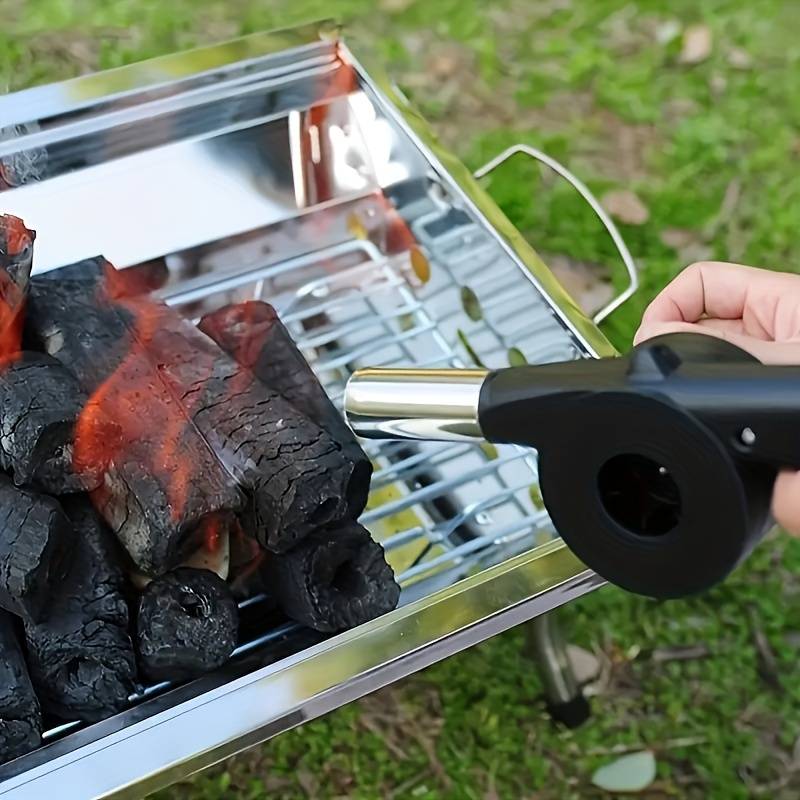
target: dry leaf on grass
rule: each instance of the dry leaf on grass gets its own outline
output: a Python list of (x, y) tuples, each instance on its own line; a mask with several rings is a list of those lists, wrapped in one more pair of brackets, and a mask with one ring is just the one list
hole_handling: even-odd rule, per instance
[(544, 259), (563, 287), (580, 306), (584, 311), (593, 312), (600, 308), (610, 301), (613, 296), (613, 288), (607, 280), (608, 269), (596, 263), (577, 260), (562, 254), (547, 254)]
[(736, 69), (746, 70), (751, 68), (753, 61), (751, 55), (746, 51), (740, 48), (732, 48), (727, 55), (727, 60), (730, 66)]
[(595, 679), (600, 674), (601, 666), (599, 658), (593, 653), (583, 648), (572, 644), (567, 644), (567, 657), (572, 668), (576, 681), (580, 686)]
[(641, 225), (648, 221), (650, 215), (649, 210), (640, 198), (630, 189), (608, 191), (601, 199), (601, 204), (606, 211), (619, 221), (629, 225)]
[(708, 59), (713, 49), (713, 35), (711, 30), (707, 25), (697, 24), (689, 27), (684, 31), (681, 51), (678, 59), (681, 64), (691, 65), (698, 64)]
[(656, 763), (654, 755), (651, 751), (642, 751), (626, 755), (600, 768), (593, 774), (591, 781), (594, 785), (608, 792), (617, 793), (629, 793), (642, 791), (652, 784), (656, 776)]
[(675, 250), (682, 262), (686, 264), (709, 260), (713, 255), (713, 249), (708, 242), (708, 238), (702, 232), (689, 229), (677, 228), (668, 228), (661, 232), (660, 239), (664, 245)]
[(390, 14), (398, 14), (404, 12), (413, 5), (414, 0), (380, 0), (379, 5), (380, 9)]

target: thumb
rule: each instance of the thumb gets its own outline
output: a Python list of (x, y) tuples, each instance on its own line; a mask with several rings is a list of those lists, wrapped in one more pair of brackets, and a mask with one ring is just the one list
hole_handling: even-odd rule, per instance
[(800, 472), (784, 471), (779, 474), (775, 484), (773, 499), (773, 515), (780, 526), (794, 536), (800, 536)]

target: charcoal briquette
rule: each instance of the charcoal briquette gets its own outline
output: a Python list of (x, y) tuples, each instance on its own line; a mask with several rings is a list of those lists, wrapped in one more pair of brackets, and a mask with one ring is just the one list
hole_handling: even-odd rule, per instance
[[(99, 460), (78, 474), (73, 467), (75, 424), (88, 398), (76, 379), (58, 360), (42, 353), (21, 352), (5, 369), (0, 369), (0, 468), (10, 472), (18, 485), (31, 484), (48, 493), (57, 494), (95, 489), (101, 482), (106, 465)], [(97, 434), (108, 440), (118, 435), (118, 426), (110, 419), (97, 425)]]
[(235, 648), (238, 631), (238, 610), (237, 605), (226, 583), (211, 571), (186, 567), (180, 567), (151, 581), (141, 595), (138, 610), (136, 630), (137, 649), (141, 671), (152, 681), (184, 680), (199, 676), (224, 664)]
[(37, 621), (50, 600), (52, 589), (64, 576), (68, 568), (74, 541), (69, 521), (57, 501), (28, 487), (17, 487), (7, 476), (0, 474), (0, 607), (30, 623)]
[[(26, 329), (27, 337), (70, 369), (89, 398), (76, 428), (76, 443), (73, 462), (79, 475), (94, 472), (99, 464), (106, 464), (103, 484), (91, 493), (93, 502), (133, 559), (137, 569), (148, 575), (159, 575), (177, 564), (201, 542), (209, 526), (230, 525), (244, 500), (237, 483), (211, 449), (146, 347), (152, 321), (148, 313), (151, 307), (129, 308), (116, 299), (112, 276), (118, 275), (104, 259), (96, 258), (33, 278), (30, 284), (30, 308)], [(101, 431), (109, 418), (118, 426), (118, 436), (104, 436)]]
[(260, 381), (286, 398), (297, 409), (315, 423), (340, 444), (343, 458), (352, 462), (352, 472), (347, 494), (349, 516), (354, 519), (360, 515), (366, 505), (372, 472), (372, 464), (341, 414), (331, 401), (322, 385), (273, 307), (258, 300), (228, 306), (204, 316), (197, 326), (242, 366), (251, 371)]
[(265, 585), (286, 615), (300, 623), (321, 632), (334, 632), (349, 629), (393, 610), (399, 601), (400, 589), (395, 580), (393, 571), (386, 561), (383, 548), (371, 538), (369, 531), (356, 522), (348, 522), (337, 526), (320, 529), (291, 551), (267, 558), (263, 565)]
[(73, 528), (74, 558), (65, 578), (51, 586), (51, 595), (42, 620), (36, 624), (26, 624), (25, 629), (31, 676), (45, 711), (63, 719), (100, 720), (124, 708), (135, 685), (136, 665), (133, 647), (129, 632), (129, 615), (124, 593), (123, 554), (117, 541), (85, 496), (74, 496), (63, 501), (65, 511)]
[(41, 744), (42, 722), (40, 706), (33, 688), (16, 633), (13, 618), (5, 612), (0, 611), (0, 763), (7, 762), (36, 748)]

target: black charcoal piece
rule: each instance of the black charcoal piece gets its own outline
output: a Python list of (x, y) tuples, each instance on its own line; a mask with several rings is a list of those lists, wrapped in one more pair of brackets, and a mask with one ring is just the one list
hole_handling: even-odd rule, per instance
[[(46, 492), (57, 494), (95, 489), (101, 483), (106, 465), (98, 461), (78, 474), (73, 468), (75, 424), (88, 399), (74, 376), (56, 359), (41, 353), (22, 352), (4, 369), (0, 369), (0, 468), (9, 471), (18, 485), (32, 484)], [(110, 420), (96, 425), (97, 433), (106, 441), (118, 436), (118, 427)]]
[(262, 383), (281, 394), (296, 408), (314, 422), (341, 445), (343, 456), (354, 464), (348, 489), (348, 514), (355, 519), (362, 513), (367, 501), (372, 471), (372, 464), (342, 416), (333, 404), (311, 368), (272, 306), (261, 301), (251, 301), (227, 306), (202, 318), (198, 327), (241, 365), (252, 372)]
[(212, 572), (186, 567), (180, 567), (150, 582), (142, 594), (139, 604), (137, 622), (137, 648), (140, 666), (145, 676), (153, 681), (184, 680), (199, 676), (224, 664), (230, 656), (236, 644), (238, 629), (238, 607), (225, 582)]
[(58, 502), (29, 488), (17, 488), (7, 476), (0, 474), (0, 607), (30, 622), (37, 621), (50, 600), (52, 589), (64, 577), (72, 554), (73, 539), (69, 522)]
[(10, 615), (0, 611), (0, 764), (27, 753), (38, 747), (41, 743), (42, 721), (39, 703), (35, 694), (14, 628), (13, 620)]
[[(181, 440), (171, 451), (187, 452), (175, 473), (195, 501), (177, 504), (191, 514), (204, 516), (214, 509), (203, 491), (220, 483), (215, 477), (222, 469), (228, 481), (240, 483), (248, 500), (241, 518), (246, 527), (257, 534), (266, 548), (277, 551), (288, 549), (317, 526), (345, 516), (354, 464), (343, 456), (340, 445), (278, 394), (266, 388), (177, 312), (152, 299), (126, 294), (124, 271), (119, 272), (98, 258), (32, 280), (30, 330), (50, 354), (66, 362), (87, 386), (99, 385), (100, 407), (113, 407), (109, 416), (139, 434), (124, 447), (125, 458), (115, 458), (114, 464), (129, 469), (132, 474), (106, 480), (103, 490), (110, 500), (97, 504), (143, 572), (163, 571), (164, 558), (161, 552), (155, 569), (151, 550), (158, 545), (173, 557), (175, 536), (151, 534), (152, 524), (141, 523), (142, 507), (156, 510), (157, 521), (164, 520), (157, 491), (132, 493), (143, 502), (130, 504), (131, 487), (159, 475), (159, 465), (172, 463), (163, 459), (165, 435), (175, 440), (176, 421), (182, 413), (186, 424), (177, 429), (181, 436), (205, 444), (217, 465), (209, 464)], [(129, 344), (121, 349), (118, 342), (127, 338)], [(195, 479), (184, 479), (187, 468)], [(116, 387), (117, 402), (109, 387)]]
[(64, 500), (64, 509), (73, 527), (74, 558), (65, 578), (51, 587), (51, 595), (42, 620), (36, 624), (26, 624), (26, 637), (31, 676), (45, 711), (66, 720), (97, 721), (117, 712), (125, 707), (135, 684), (136, 666), (133, 647), (129, 634), (129, 614), (124, 595), (123, 555), (117, 541), (98, 515), (86, 497), (76, 496)]
[(340, 445), (277, 393), (266, 387), (222, 352), (212, 341), (183, 320), (165, 318), (152, 338), (151, 349), (176, 391), (181, 394), (194, 422), (214, 451), (244, 488), (248, 499), (240, 518), (245, 529), (254, 534), (265, 547), (274, 552), (286, 551), (319, 526), (346, 517), (348, 489), (352, 482), (353, 464), (343, 456)]
[[(147, 302), (127, 305), (116, 296), (115, 270), (99, 257), (39, 276), (30, 281), (30, 305), (26, 335), (71, 370), (90, 397), (76, 427), (74, 463), (79, 476), (96, 470), (98, 464), (108, 464), (102, 485), (91, 494), (93, 502), (127, 550), (139, 570), (148, 575), (161, 574), (182, 560), (205, 536), (209, 527), (230, 525), (244, 498), (236, 483), (187, 414), (184, 404), (147, 350), (155, 321), (150, 312), (162, 307)], [(119, 436), (103, 436), (102, 427), (111, 418), (119, 428)]]
[(284, 554), (269, 556), (264, 563), (265, 585), (282, 609), (291, 619), (321, 632), (334, 632), (352, 628), (395, 609), (401, 590), (395, 581), (393, 571), (386, 561), (383, 548), (372, 539), (368, 531), (355, 521), (336, 527), (321, 529), (310, 536), (296, 548)]

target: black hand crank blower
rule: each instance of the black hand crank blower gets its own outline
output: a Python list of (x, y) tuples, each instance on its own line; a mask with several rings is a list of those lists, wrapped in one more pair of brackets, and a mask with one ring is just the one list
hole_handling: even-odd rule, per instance
[(477, 439), (530, 446), (538, 450), (541, 493), (556, 529), (580, 559), (607, 580), (633, 592), (660, 598), (675, 598), (702, 591), (722, 580), (747, 556), (769, 527), (771, 490), (778, 468), (800, 468), (800, 367), (766, 366), (727, 342), (706, 335), (678, 334), (655, 338), (636, 347), (626, 357), (485, 370), (364, 369), (352, 375), (344, 400), (349, 421), (356, 433), (367, 438), (450, 440)]

